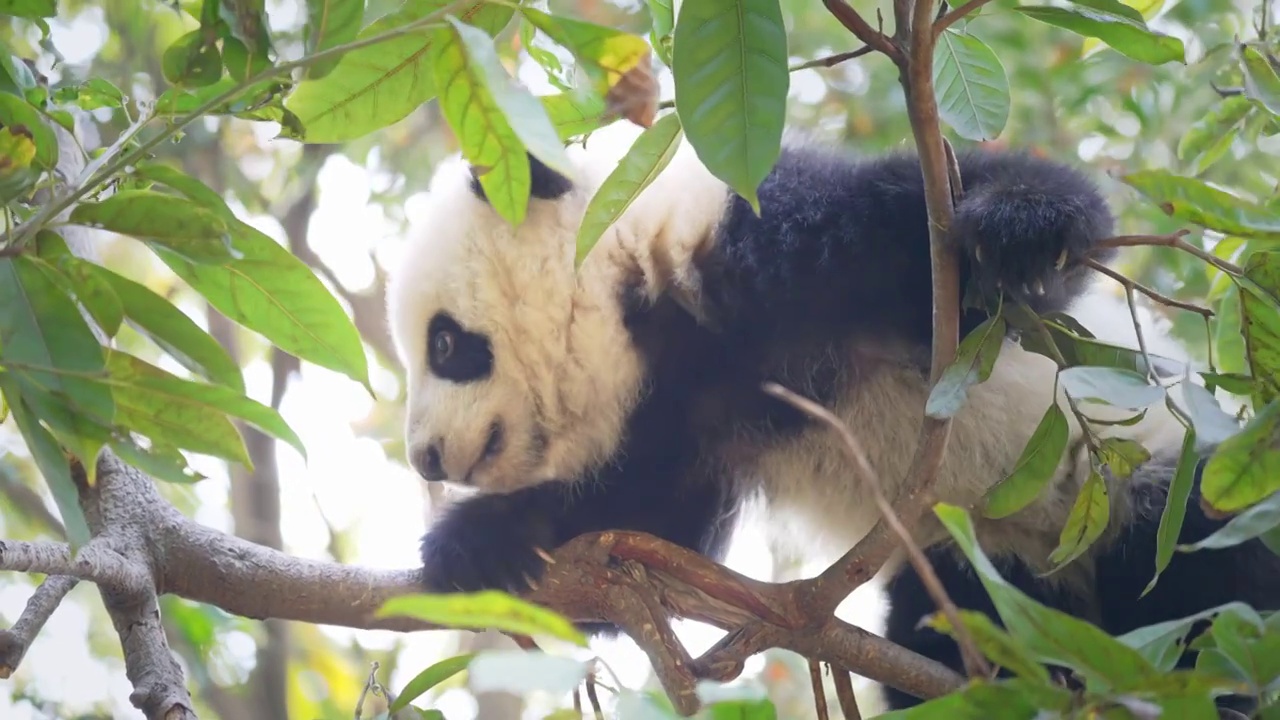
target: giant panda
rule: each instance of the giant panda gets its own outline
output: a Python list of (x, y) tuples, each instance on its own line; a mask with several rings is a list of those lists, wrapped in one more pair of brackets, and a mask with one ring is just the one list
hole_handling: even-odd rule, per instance
[[(642, 530), (720, 560), (747, 500), (764, 498), (771, 527), (803, 549), (847, 550), (869, 531), (880, 515), (835, 434), (763, 392), (762, 383), (773, 380), (833, 408), (856, 434), (890, 497), (908, 474), (929, 389), (931, 290), (927, 218), (919, 159), (905, 152), (860, 159), (845, 150), (788, 136), (776, 165), (758, 189), (760, 214), (707, 170), (686, 141), (575, 271), (575, 237), (590, 197), (634, 141), (637, 132), (619, 122), (570, 149), (576, 174), (566, 178), (530, 156), (531, 193), (525, 221), (513, 227), (490, 206), (473, 170), (457, 156), (435, 170), (418, 233), (406, 244), (388, 283), (389, 317), (395, 345), (407, 372), (406, 439), (410, 463), (428, 482), (446, 481), (469, 492), (437, 517), (422, 542), (423, 582), (430, 591), (527, 590), (544, 569), (543, 553), (583, 533), (608, 529)], [(1048, 489), (1026, 509), (999, 522), (975, 516), (980, 544), (1010, 582), (1041, 602), (1089, 620), (1114, 634), (1240, 599), (1262, 609), (1280, 601), (1278, 561), (1255, 541), (1231, 549), (1177, 555), (1152, 593), (1138, 599), (1154, 570), (1155, 534), (1184, 431), (1170, 412), (1158, 404), (1137, 425), (1099, 425), (1096, 432), (1138, 439), (1154, 457), (1111, 493), (1111, 528), (1088, 554), (1050, 575), (1049, 556), (1090, 464), (1080, 429), (1071, 419), (1071, 444)], [(1083, 258), (1108, 259), (1096, 244), (1114, 228), (1107, 203), (1087, 176), (1068, 166), (1022, 153), (973, 151), (958, 156), (964, 188), (949, 235), (962, 252), (962, 283), (1000, 290), (1042, 313), (1092, 307), (1127, 318), (1124, 302), (1103, 302)], [(989, 380), (972, 388), (954, 423), (935, 491), (943, 501), (972, 506), (1012, 468), (1054, 395), (1056, 365), (1007, 338)], [(917, 623), (935, 608), (913, 569), (899, 558), (887, 565), (887, 638), (961, 671), (956, 644)], [(956, 603), (998, 618), (980, 582), (935, 520), (924, 524), (916, 535)], [(1195, 495), (1188, 504), (1183, 542), (1205, 536), (1218, 525), (1201, 513)], [(1129, 417), (1132, 411), (1090, 405), (1092, 419)], [(887, 687), (890, 708), (909, 707), (920, 700)], [(969, 308), (962, 317), (962, 335), (982, 323), (985, 313)]]

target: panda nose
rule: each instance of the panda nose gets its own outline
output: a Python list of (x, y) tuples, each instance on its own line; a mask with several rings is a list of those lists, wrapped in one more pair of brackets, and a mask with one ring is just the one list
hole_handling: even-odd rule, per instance
[(444, 481), (448, 476), (443, 468), (442, 455), (439, 441), (434, 441), (415, 453), (413, 459), (413, 464), (418, 473), (427, 481)]

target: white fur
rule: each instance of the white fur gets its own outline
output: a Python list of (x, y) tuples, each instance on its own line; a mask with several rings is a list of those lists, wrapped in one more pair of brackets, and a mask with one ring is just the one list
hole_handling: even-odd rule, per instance
[[(616, 125), (587, 139), (588, 153), (573, 153), (579, 171), (574, 192), (555, 201), (532, 201), (525, 223), (514, 229), (469, 191), (466, 165), (457, 159), (440, 168), (432, 185), (427, 233), (413, 239), (389, 286), (392, 331), (409, 375), (408, 443), (412, 449), (437, 436), (446, 439), (446, 468), (453, 475), (480, 453), (492, 418), (502, 416), (509, 430), (508, 451), (473, 475), (480, 490), (507, 491), (549, 480), (574, 478), (609, 458), (618, 447), (628, 415), (637, 402), (643, 377), (640, 358), (629, 342), (615, 295), (621, 277), (639, 270), (652, 297), (671, 292), (696, 313), (701, 288), (692, 260), (707, 244), (726, 207), (727, 188), (703, 167), (686, 142), (666, 169), (603, 236), (576, 276), (573, 266), (574, 239), (587, 202), (638, 133), (627, 125)], [(740, 481), (759, 490), (769, 502), (775, 529), (803, 545), (802, 551), (843, 552), (863, 537), (879, 516), (832, 434), (817, 427), (792, 440), (780, 441), (755, 466), (740, 469)], [(1051, 399), (1055, 365), (1007, 340), (990, 380), (974, 388), (955, 421), (936, 493), (948, 502), (971, 506), (1013, 467)], [(860, 378), (835, 409), (856, 433), (889, 494), (901, 486), (915, 449), (927, 391), (918, 372), (903, 360), (905, 349), (883, 344), (852, 347)], [(1088, 468), (1087, 455), (1078, 448), (1043, 495), (1021, 513), (1000, 522), (978, 520), (980, 540), (989, 551), (1014, 550), (1042, 570)], [(463, 326), (490, 337), (496, 362), (492, 379), (460, 386), (431, 377), (425, 366), (426, 326), (433, 313), (448, 310)], [(1075, 309), (1078, 319), (1104, 337), (1134, 347), (1131, 324), (1127, 337), (1115, 318), (1129, 320), (1123, 300), (1095, 291)], [(1137, 438), (1150, 447), (1178, 444), (1182, 429), (1163, 406), (1154, 406), (1136, 427), (1110, 426), (1099, 430)], [(531, 434), (539, 423), (548, 433), (551, 449), (536, 466), (527, 450)], [(1062, 575), (1069, 582), (1086, 582), (1090, 568), (1086, 562)], [(1090, 416), (1122, 418), (1134, 414), (1094, 405)], [(921, 542), (942, 539), (940, 527), (926, 526)], [(1161, 355), (1184, 355), (1161, 339)], [(1073, 448), (1081, 432), (1069, 410)]]

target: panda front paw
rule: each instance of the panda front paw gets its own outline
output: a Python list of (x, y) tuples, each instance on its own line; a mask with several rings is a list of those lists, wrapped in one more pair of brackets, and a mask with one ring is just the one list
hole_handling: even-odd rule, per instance
[(1065, 194), (1050, 194), (1039, 188), (1020, 186), (980, 187), (964, 195), (953, 220), (952, 236), (971, 259), (977, 279), (987, 290), (999, 290), (1027, 300), (1059, 294), (1067, 273), (1078, 266), (1098, 240), (1109, 233), (1109, 218), (1091, 205), (1092, 198)]
[(436, 523), (422, 540), (423, 582), (429, 592), (472, 592), (484, 590), (501, 590), (515, 594), (527, 592), (535, 586), (545, 570), (546, 562), (540, 553), (553, 551), (554, 534), (549, 520), (527, 510), (523, 515), (505, 498), (498, 496), (482, 496), (466, 501), (452, 508)]

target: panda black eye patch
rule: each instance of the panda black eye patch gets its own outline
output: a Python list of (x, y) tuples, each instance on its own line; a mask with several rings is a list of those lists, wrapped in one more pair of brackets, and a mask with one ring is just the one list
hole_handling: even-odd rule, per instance
[(449, 314), (441, 312), (433, 316), (427, 327), (427, 349), (428, 363), (432, 373), (442, 379), (460, 383), (477, 381), (487, 377), (492, 373), (493, 357), (490, 342), (485, 335), (466, 330)]

